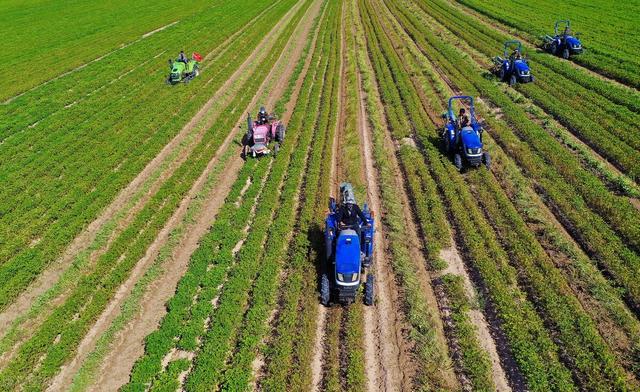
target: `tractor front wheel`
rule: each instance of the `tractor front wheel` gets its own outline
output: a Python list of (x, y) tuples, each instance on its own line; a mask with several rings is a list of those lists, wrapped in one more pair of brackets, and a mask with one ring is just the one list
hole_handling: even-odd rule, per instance
[(457, 152), (454, 156), (454, 164), (456, 168), (460, 171), (462, 170), (462, 158), (460, 154), (458, 153)]
[(509, 80), (509, 86), (513, 86), (517, 83), (517, 79), (516, 75), (511, 75), (510, 79)]
[(329, 305), (330, 299), (330, 294), (329, 279), (327, 274), (323, 273), (321, 278), (320, 287), (320, 293), (321, 301), (322, 305), (327, 306)]
[(566, 60), (569, 59), (570, 53), (568, 48), (565, 48), (562, 53), (562, 58)]
[(370, 306), (374, 304), (375, 297), (374, 296), (374, 277), (372, 274), (368, 274), (367, 277), (365, 285), (364, 296), (364, 303), (366, 306)]
[(277, 155), (279, 151), (280, 147), (279, 143), (276, 143), (274, 146), (274, 158), (278, 156)]

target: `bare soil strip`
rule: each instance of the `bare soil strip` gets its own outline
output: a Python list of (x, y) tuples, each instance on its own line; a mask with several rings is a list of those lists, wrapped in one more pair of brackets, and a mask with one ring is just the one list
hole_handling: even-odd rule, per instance
[[(197, 248), (199, 239), (206, 233), (215, 217), (244, 162), (236, 153), (221, 176), (223, 180), (207, 198), (201, 215), (196, 218), (196, 223), (188, 228), (180, 244), (173, 253), (169, 267), (147, 292), (141, 303), (141, 310), (138, 314), (117, 337), (114, 344), (100, 371), (101, 377), (93, 387), (108, 390), (118, 387), (126, 382), (134, 362), (143, 352), (143, 338), (156, 328), (160, 319), (166, 312), (164, 304), (173, 294), (178, 281), (186, 269), (191, 254)], [(289, 42), (283, 53), (246, 110), (252, 110), (262, 96), (268, 93), (267, 106), (271, 106), (282, 96), (297, 62), (300, 57), (314, 18), (319, 11), (320, 2), (316, 2), (307, 13), (298, 31)], [(219, 152), (210, 163), (194, 188), (198, 189), (200, 184), (226, 149), (233, 148), (232, 142), (236, 135), (238, 131), (234, 131), (225, 141)], [(93, 339), (93, 343), (108, 326), (119, 311), (114, 303), (108, 311), (113, 314), (108, 323), (102, 324), (102, 319), (92, 328), (92, 332), (97, 328), (103, 326)], [(158, 249), (167, 241), (166, 232), (161, 234), (152, 246)], [(289, 20), (301, 5), (301, 1), (282, 19), (283, 23)], [(131, 278), (125, 285), (129, 291), (141, 275)], [(237, 123), (238, 126), (244, 122), (244, 111)], [(73, 376), (80, 367), (76, 366), (68, 375)], [(292, 102), (296, 101), (299, 88), (293, 94)], [(290, 118), (290, 112), (282, 117), (285, 122)], [(182, 201), (187, 204), (193, 197), (189, 196)], [(146, 264), (144, 258), (136, 267)], [(275, 87), (271, 91), (267, 91), (275, 81)], [(278, 24), (272, 31), (280, 31)], [(293, 57), (285, 59), (284, 53)]]

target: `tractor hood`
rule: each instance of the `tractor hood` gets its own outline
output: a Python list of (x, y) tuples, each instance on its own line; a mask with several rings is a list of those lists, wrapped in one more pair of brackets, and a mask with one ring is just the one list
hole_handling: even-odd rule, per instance
[(580, 40), (575, 37), (571, 36), (570, 36), (566, 38), (566, 42), (569, 47), (572, 48), (576, 48), (581, 47), (581, 43)]
[(482, 144), (477, 133), (470, 127), (466, 127), (461, 130), (461, 138), (464, 148), (471, 148), (473, 149), (482, 148)]
[(269, 132), (269, 127), (265, 125), (254, 125), (254, 138), (259, 138), (261, 137), (266, 139), (267, 135)]
[(172, 73), (181, 73), (185, 70), (185, 66), (187, 66), (182, 62), (174, 62), (172, 65)]
[(355, 274), (359, 274), (360, 270), (360, 243), (359, 238), (355, 230), (350, 229), (341, 231), (336, 241), (336, 253), (335, 257), (336, 267), (336, 273), (341, 274), (345, 277), (344, 281), (348, 282), (352, 281), (351, 277)]
[(527, 72), (529, 72), (529, 67), (527, 63), (525, 61), (521, 60), (517, 60), (516, 62), (515, 60), (515, 66), (516, 70), (520, 73)]

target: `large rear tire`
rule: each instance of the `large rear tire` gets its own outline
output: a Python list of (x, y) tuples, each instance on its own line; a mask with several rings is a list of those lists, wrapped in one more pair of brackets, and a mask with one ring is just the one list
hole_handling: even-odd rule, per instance
[(274, 146), (274, 158), (277, 157), (278, 151), (279, 153), (280, 146), (278, 142), (276, 142)]
[(454, 164), (458, 171), (462, 171), (462, 158), (460, 154), (458, 153), (457, 152), (454, 156)]
[(365, 285), (364, 300), (364, 304), (367, 306), (371, 306), (373, 305), (375, 300), (374, 283), (374, 277), (372, 274), (368, 274), (367, 277)]
[(327, 306), (329, 305), (330, 299), (330, 294), (329, 279), (327, 274), (323, 273), (321, 277), (320, 288), (320, 297), (322, 305)]
[(499, 77), (500, 81), (504, 81), (505, 79), (505, 72), (504, 67), (501, 67), (499, 73)]
[(281, 143), (284, 141), (285, 135), (285, 126), (281, 124), (279, 125), (278, 126), (276, 132), (276, 140)]
[(487, 169), (490, 169), (491, 163), (491, 158), (489, 152), (485, 151), (484, 153), (483, 151), (483, 161)]

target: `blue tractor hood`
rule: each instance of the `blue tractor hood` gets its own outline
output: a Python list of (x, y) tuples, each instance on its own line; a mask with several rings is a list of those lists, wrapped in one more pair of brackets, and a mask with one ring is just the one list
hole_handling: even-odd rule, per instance
[(461, 136), (462, 143), (465, 148), (481, 148), (482, 144), (477, 133), (470, 127), (466, 127), (462, 129), (460, 134)]
[(359, 237), (354, 230), (349, 229), (341, 231), (336, 241), (336, 253), (335, 257), (336, 267), (336, 273), (346, 274), (359, 273), (360, 271), (360, 251), (361, 253)]
[(518, 72), (525, 72), (529, 71), (529, 67), (527, 63), (525, 61), (521, 60), (517, 60), (516, 62), (515, 60), (515, 67)]
[(570, 47), (574, 47), (581, 46), (581, 44), (580, 40), (575, 37), (571, 36), (570, 36), (566, 38), (566, 42)]

